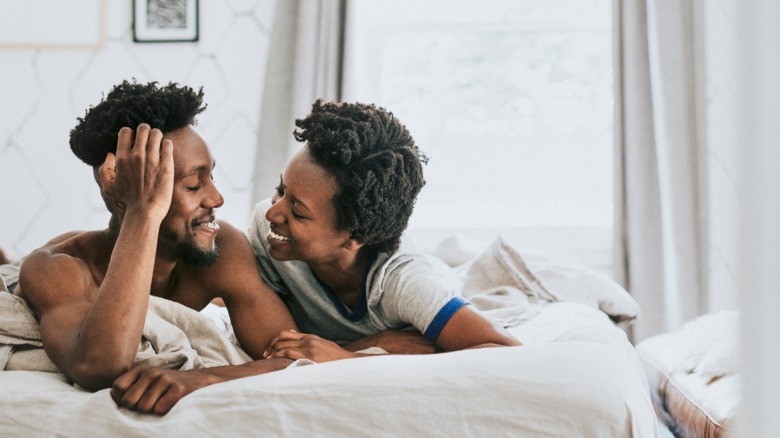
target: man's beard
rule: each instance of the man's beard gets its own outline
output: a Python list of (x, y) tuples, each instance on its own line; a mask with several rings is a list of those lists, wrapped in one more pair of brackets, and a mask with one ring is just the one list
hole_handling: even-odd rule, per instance
[(210, 250), (204, 250), (198, 247), (191, 242), (180, 242), (176, 248), (176, 255), (185, 265), (196, 268), (202, 268), (210, 266), (217, 260), (219, 253), (218, 248), (215, 244)]

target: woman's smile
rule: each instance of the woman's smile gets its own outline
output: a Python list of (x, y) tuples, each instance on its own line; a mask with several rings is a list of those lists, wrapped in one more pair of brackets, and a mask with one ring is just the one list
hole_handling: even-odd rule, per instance
[(280, 241), (289, 241), (290, 239), (289, 237), (276, 233), (273, 230), (269, 229), (269, 231), (267, 235), (269, 239), (269, 243), (271, 238), (272, 239)]

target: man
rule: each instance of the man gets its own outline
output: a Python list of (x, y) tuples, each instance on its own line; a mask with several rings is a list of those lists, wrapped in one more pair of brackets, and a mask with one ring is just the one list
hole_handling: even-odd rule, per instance
[[(264, 283), (255, 264), (254, 254), (243, 232), (223, 222), (216, 221), (215, 212), (224, 202), (212, 179), (214, 161), (203, 138), (194, 128), (195, 116), (204, 110), (203, 93), (174, 83), (163, 86), (125, 82), (114, 87), (98, 105), (90, 108), (71, 133), (70, 146), (79, 159), (93, 167), (93, 174), (111, 216), (107, 229), (65, 233), (31, 253), (22, 263), (17, 294), (25, 298), (39, 320), (43, 345), (52, 362), (75, 383), (91, 391), (113, 386), (111, 396), (120, 405), (143, 412), (164, 414), (184, 395), (210, 383), (281, 369), (292, 363), (287, 359), (261, 359), (265, 350), (279, 331), (297, 328), (284, 304)], [(131, 368), (141, 337), (150, 295), (160, 296), (200, 311), (215, 298), (223, 300), (242, 348), (256, 360), (245, 365), (183, 371), (157, 369), (141, 366)]]

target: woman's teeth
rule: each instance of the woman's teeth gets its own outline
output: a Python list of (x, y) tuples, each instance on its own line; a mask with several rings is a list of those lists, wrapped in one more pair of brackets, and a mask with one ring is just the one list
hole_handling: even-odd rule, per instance
[(270, 237), (276, 240), (285, 241), (289, 241), (290, 239), (291, 238), (278, 234), (271, 230), (269, 230), (268, 235)]

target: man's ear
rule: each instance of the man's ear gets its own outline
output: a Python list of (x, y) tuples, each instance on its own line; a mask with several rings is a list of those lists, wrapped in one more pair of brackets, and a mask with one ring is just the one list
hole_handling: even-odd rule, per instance
[(116, 172), (116, 158), (114, 153), (108, 153), (104, 162), (97, 170), (95, 174), (96, 179), (101, 189), (101, 193), (104, 199), (107, 203), (110, 202), (116, 207), (119, 213), (124, 214), (126, 209), (126, 205), (115, 197), (116, 181), (117, 181)]

